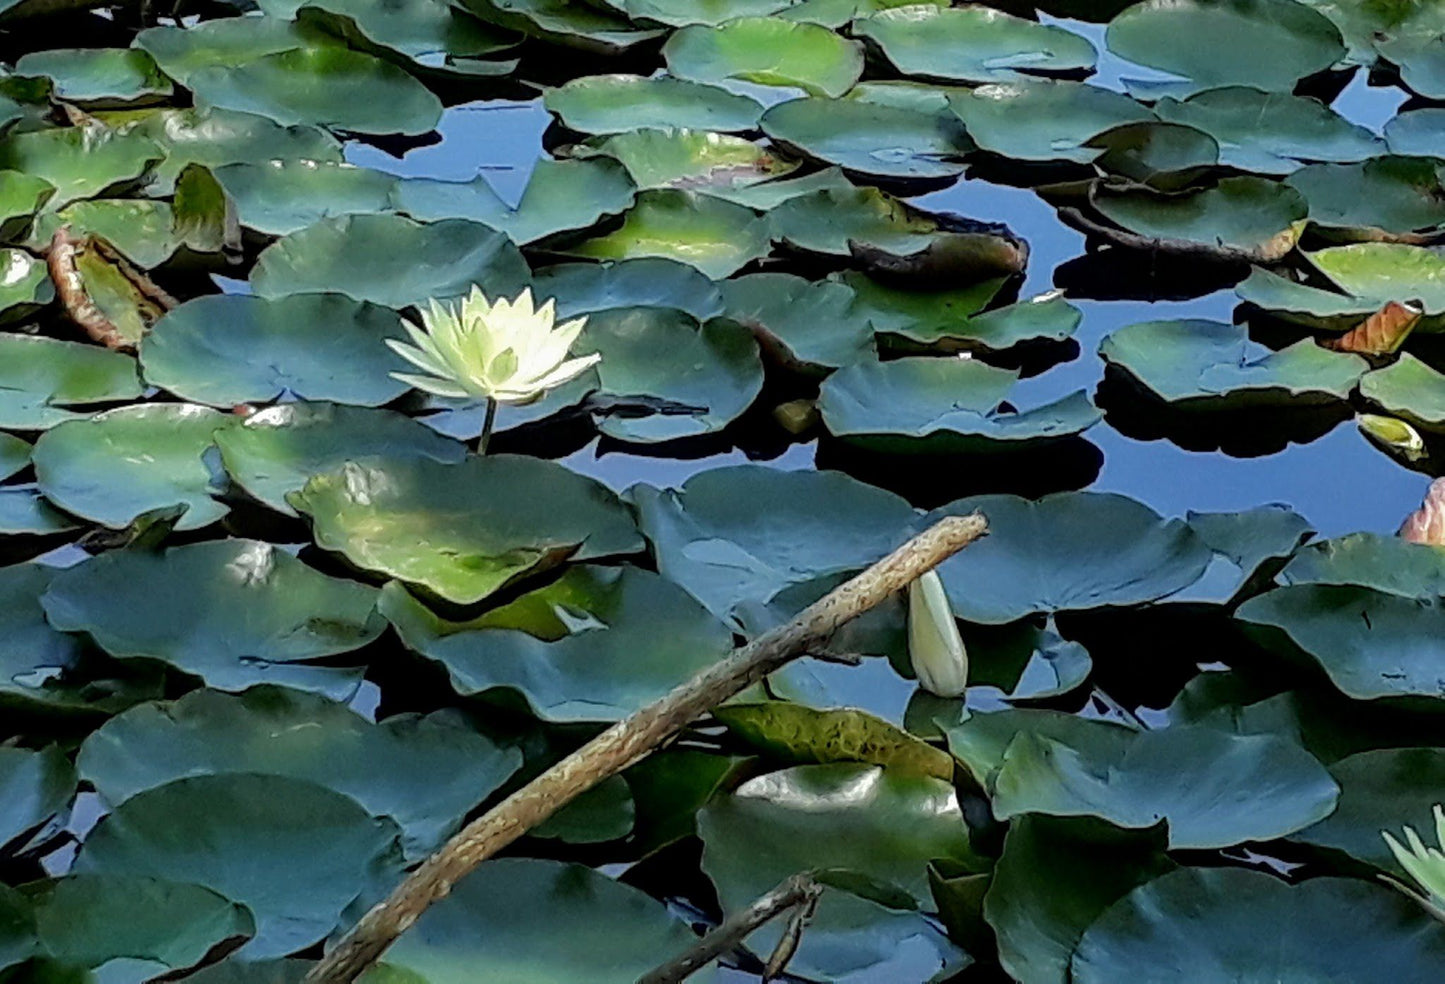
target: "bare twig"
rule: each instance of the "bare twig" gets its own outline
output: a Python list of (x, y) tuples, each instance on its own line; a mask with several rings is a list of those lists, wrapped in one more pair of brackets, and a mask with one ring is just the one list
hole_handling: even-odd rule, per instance
[(76, 253), (86, 242), (71, 235), (69, 226), (62, 226), (56, 229), (47, 252), (47, 268), (58, 298), (67, 314), (92, 340), (111, 349), (125, 350), (133, 347), (117, 327), (90, 298), (76, 264)]
[[(639, 979), (637, 984), (678, 984), (697, 971), (740, 945), (754, 931), (775, 917), (790, 910), (810, 913), (822, 889), (809, 872), (794, 875), (728, 918), (684, 953), (668, 961)], [(784, 933), (784, 941), (791, 935)]]
[(448, 895), (454, 883), (585, 791), (645, 757), (700, 716), (828, 638), (839, 626), (872, 608), (986, 533), (985, 517), (976, 513), (963, 517), (947, 517), (814, 603), (788, 624), (769, 631), (708, 668), (655, 703), (632, 714), (556, 764), (455, 835), (405, 879), (388, 898), (371, 909), (306, 976), (307, 984), (348, 984), (373, 964), (396, 938), (412, 926), (430, 904)]
[(1066, 224), (1088, 235), (1096, 236), (1121, 247), (1147, 252), (1152, 252), (1219, 263), (1244, 263), (1265, 264), (1279, 261), (1292, 250), (1298, 240), (1298, 230), (1292, 229), (1284, 230), (1274, 237), (1251, 248), (1242, 248), (1222, 243), (1209, 243), (1187, 240), (1147, 237), (1098, 222), (1079, 209), (1065, 206), (1058, 209), (1059, 218)]

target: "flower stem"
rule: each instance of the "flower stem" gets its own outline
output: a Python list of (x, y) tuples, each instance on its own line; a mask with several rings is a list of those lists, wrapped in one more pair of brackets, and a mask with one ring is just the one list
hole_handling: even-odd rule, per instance
[(498, 400), (488, 397), (482, 431), (478, 439), (476, 451), (480, 455), (486, 455), (493, 428), (498, 407)]

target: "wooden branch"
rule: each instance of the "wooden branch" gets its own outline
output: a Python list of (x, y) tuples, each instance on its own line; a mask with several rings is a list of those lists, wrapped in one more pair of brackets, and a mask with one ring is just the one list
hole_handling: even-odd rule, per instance
[(46, 255), (47, 268), (57, 296), (70, 319), (82, 329), (90, 339), (111, 349), (130, 350), (134, 347), (122, 334), (120, 330), (93, 302), (86, 290), (84, 281), (76, 266), (76, 252), (85, 245), (85, 240), (72, 237), (69, 226), (61, 225), (54, 233)]
[(841, 625), (872, 608), (986, 533), (985, 517), (977, 513), (962, 517), (947, 517), (807, 608), (795, 619), (740, 647), (658, 701), (616, 724), (556, 764), (456, 834), (401, 882), (388, 898), (371, 909), (306, 975), (307, 984), (348, 984), (371, 966), (397, 937), (411, 927), (430, 904), (446, 896), (458, 880), (590, 788), (645, 757), (700, 716), (828, 638)]
[(697, 942), (695, 946), (640, 978), (636, 984), (678, 984), (692, 974), (740, 945), (754, 931), (778, 915), (797, 908), (812, 909), (823, 888), (815, 881), (809, 872), (792, 876), (726, 920)]

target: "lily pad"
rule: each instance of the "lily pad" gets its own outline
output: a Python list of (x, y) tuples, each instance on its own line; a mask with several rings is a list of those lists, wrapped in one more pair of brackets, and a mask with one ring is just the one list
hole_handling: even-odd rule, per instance
[(75, 770), (59, 747), (53, 745), (39, 751), (10, 747), (0, 748), (0, 838), (0, 850), (17, 847), (16, 841), (45, 827), (64, 822), (76, 792), (77, 780)]
[(812, 371), (845, 366), (873, 352), (873, 329), (866, 318), (854, 310), (854, 291), (842, 283), (809, 281), (787, 273), (761, 273), (728, 280), (721, 286), (727, 317), (753, 330), (765, 354), (789, 367)]
[(1008, 623), (1029, 614), (1135, 605), (1162, 598), (1197, 580), (1212, 559), (1212, 551), (1183, 521), (1163, 519), (1142, 503), (1113, 493), (1063, 492), (1032, 501), (1009, 495), (981, 495), (958, 500), (926, 516), (920, 528), (942, 516), (982, 512), (990, 523), (990, 535), (938, 568), (956, 615), (968, 621), (990, 624)]
[(1082, 83), (1047, 80), (1031, 80), (980, 86), (970, 91), (948, 94), (949, 108), (963, 121), (972, 140), (983, 150), (1005, 157), (1028, 161), (1090, 163), (1103, 153), (1103, 149), (1084, 145), (1097, 134), (1123, 124), (1153, 120), (1150, 110), (1124, 95)]
[(1106, 36), (1109, 49), (1129, 61), (1159, 69), (1190, 80), (1183, 92), (1243, 84), (1267, 91), (1290, 92), (1299, 79), (1326, 70), (1345, 57), (1346, 51), (1338, 28), (1322, 14), (1295, 0), (1146, 0), (1128, 8), (1110, 22)]
[(943, 751), (877, 717), (855, 708), (837, 708), (822, 710), (791, 702), (774, 700), (754, 703), (730, 703), (714, 709), (713, 715), (737, 737), (773, 758), (793, 764), (827, 764), (837, 762), (855, 762), (884, 766), (895, 773), (910, 773), (952, 781), (953, 760)]
[(1360, 381), (1361, 395), (1397, 416), (1405, 418), (1417, 426), (1434, 431), (1445, 431), (1445, 375), (1408, 353), (1402, 353), (1397, 361), (1388, 367), (1367, 373)]
[(240, 944), (255, 933), (255, 923), (248, 909), (201, 885), (138, 876), (89, 874), (77, 875), (27, 885), (23, 891), (35, 910), (38, 953), (63, 967), (90, 970), (92, 980), (134, 980), (170, 972), (183, 972), (204, 962), (209, 954)]
[(635, 202), (635, 185), (621, 165), (609, 160), (538, 160), (520, 199), (514, 206), (501, 198), (482, 174), (466, 183), (412, 177), (397, 183), (391, 197), (396, 209), (420, 221), (444, 220), (455, 217), (474, 221), (506, 233), (517, 244), (526, 245), (564, 231), (590, 228), (605, 216), (623, 213)]
[(344, 909), (379, 877), (394, 873), (399, 866), (399, 829), (389, 819), (372, 817), (353, 799), (308, 781), (282, 776), (239, 774), (188, 777), (136, 794), (105, 817), (88, 837), (76, 862), (77, 873), (147, 876), (202, 885), (246, 906), (255, 917), (257, 935), (238, 952), (239, 958), (255, 960), (283, 956), (319, 942), (342, 922)]
[(400, 319), (393, 311), (338, 294), (296, 294), (269, 299), (244, 295), (217, 295), (192, 299), (161, 318), (142, 342), (140, 357), (146, 380), (188, 400), (224, 408), (240, 404), (269, 402), (285, 397), (374, 406), (389, 402), (410, 388), (390, 375), (407, 367), (383, 342), (405, 338)]
[(741, 188), (714, 190), (709, 193), (714, 196), (762, 212), (770, 211), (784, 201), (820, 190), (847, 191), (853, 187), (838, 167), (829, 167), (803, 176), (769, 181)]
[(287, 502), (287, 495), (300, 492), (311, 477), (337, 470), (348, 460), (375, 455), (424, 458), (447, 463), (460, 462), (467, 452), (465, 446), (404, 415), (389, 411), (318, 402), (297, 402), (270, 407), (246, 417), (239, 425), (222, 429), (214, 436), (226, 472), (237, 485), (267, 506), (289, 516), (298, 515)]
[(747, 186), (790, 173), (798, 167), (798, 162), (786, 160), (745, 138), (700, 130), (645, 128), (597, 139), (574, 152), (610, 157), (619, 162), (640, 189), (675, 188), (711, 193), (714, 189), (733, 189)]
[(297, 49), (306, 46), (306, 38), (294, 23), (280, 17), (233, 17), (207, 20), (189, 27), (175, 26), (159, 26), (140, 31), (135, 38), (135, 47), (149, 53), (166, 75), (189, 87), (192, 76), (203, 70), (222, 65), (237, 65), (269, 55)]
[(277, 159), (269, 162), (228, 164), (214, 170), (215, 177), (235, 206), (238, 220), (245, 226), (268, 235), (288, 235), (323, 219), (341, 215), (378, 213), (390, 210), (391, 191), (397, 180), (391, 175), (341, 162)]
[(1357, 164), (1317, 164), (1303, 168), (1289, 177), (1287, 183), (1297, 189), (1308, 202), (1310, 223), (1332, 238), (1359, 240), (1427, 238), (1445, 226), (1445, 189), (1442, 189), (1438, 163), (1411, 157), (1383, 156)]
[(1419, 984), (1437, 979), (1445, 965), (1445, 934), (1415, 905), (1394, 890), (1362, 881), (1327, 877), (1310, 879), (1294, 886), (1259, 870), (1182, 868), (1135, 889), (1111, 907), (1085, 931), (1071, 960), (1069, 980), (1082, 984), (1110, 984), (1129, 977), (1143, 984), (1264, 984), (1294, 977), (1303, 980), (1377, 979)]
[(45, 262), (27, 251), (13, 248), (2, 248), (0, 252), (0, 320), (24, 317), (55, 298), (53, 286), (49, 278)]
[[(359, 649), (378, 637), (385, 625), (375, 611), (376, 589), (324, 575), (267, 542), (224, 539), (191, 544), (156, 553), (141, 551), (108, 551), (55, 577), (42, 599), (50, 623), (66, 631), (85, 631), (112, 656), (161, 660), (220, 689), (239, 691), (258, 683), (273, 682), (345, 697), (357, 678), (350, 670), (293, 665)], [(152, 617), (152, 598), (165, 597), (167, 617), (162, 623)]]
[(1263, 263), (1278, 261), (1294, 249), (1310, 209), (1302, 195), (1290, 186), (1254, 176), (1221, 179), (1213, 188), (1165, 196), (1146, 189), (1112, 189), (1108, 184), (1094, 186), (1089, 203), (1110, 221), (1137, 236), (1176, 248), (1212, 253), (1222, 260), (1241, 260)]
[(375, 57), (331, 44), (291, 48), (232, 65), (214, 65), (192, 72), (185, 81), (199, 104), (262, 115), (282, 125), (316, 125), (345, 131), (374, 134), (421, 134), (432, 130), (441, 119), (442, 106), (439, 99), (407, 72)]
[(203, 458), (216, 430), (234, 420), (206, 407), (184, 404), (137, 404), (61, 424), (41, 436), (32, 454), (38, 483), (45, 496), (66, 511), (114, 529), (122, 529), (144, 512), (179, 505), (187, 508), (175, 527), (180, 530), (199, 529), (223, 517), (229, 509), (212, 496), (221, 490)]
[(677, 410), (638, 417), (630, 415), (603, 415), (596, 421), (600, 431), (619, 440), (650, 443), (701, 436), (720, 430), (748, 409), (763, 387), (763, 370), (752, 331), (727, 319), (714, 319), (699, 325), (689, 314), (661, 308), (614, 309), (591, 315), (573, 350), (578, 356), (599, 352), (603, 358), (596, 368), (602, 393), (620, 398), (644, 397), (676, 405)]
[(871, 177), (910, 179), (949, 178), (963, 173), (962, 157), (974, 148), (962, 125), (947, 111), (930, 112), (851, 99), (817, 98), (794, 99), (774, 105), (762, 116), (761, 127), (769, 137), (813, 159), (839, 166), (850, 172)]
[(56, 189), (46, 204), (55, 210), (75, 200), (92, 197), (138, 183), (163, 156), (162, 148), (142, 134), (117, 132), (102, 126), (87, 126), (35, 130), (0, 137), (0, 170), (18, 171), (46, 181)]
[(1231, 86), (1199, 92), (1183, 100), (1167, 97), (1160, 99), (1153, 109), (1161, 120), (1196, 128), (1214, 137), (1220, 146), (1219, 160), (1222, 165), (1269, 175), (1286, 175), (1311, 162), (1357, 162), (1382, 154), (1383, 142), (1368, 130), (1350, 122), (1320, 101), (1307, 97), (1240, 86)]
[(692, 477), (679, 490), (661, 490), (640, 484), (629, 490), (643, 531), (654, 547), (659, 572), (688, 591), (719, 617), (727, 617), (740, 602), (771, 599), (785, 588), (831, 574), (855, 571), (877, 560), (907, 538), (906, 528), (917, 515), (904, 499), (836, 472), (782, 472), (754, 464), (710, 469)]
[(1019, 374), (965, 358), (912, 357), (882, 362), (875, 360), (857, 362), (829, 376), (821, 386), (818, 408), (825, 426), (835, 436), (879, 451), (945, 453), (977, 453), (1013, 448), (1075, 436), (1097, 423), (1102, 416), (1082, 390), (1051, 403), (1024, 411), (1001, 407)]
[(46, 536), (78, 530), (83, 526), (80, 522), (58, 511), (46, 501), (34, 485), (0, 487), (0, 535)]
[(536, 716), (548, 722), (616, 721), (644, 707), (726, 655), (732, 649), (732, 632), (678, 587), (656, 575), (636, 568), (581, 565), (569, 568), (560, 578), (468, 623), (448, 622), (435, 615), (395, 582), (384, 588), (380, 607), (407, 646), (444, 667), (454, 689), (467, 697), (506, 689), (521, 695)]
[(721, 132), (754, 130), (763, 111), (762, 105), (750, 97), (731, 93), (720, 87), (663, 76), (650, 78), (633, 75), (609, 74), (576, 78), (544, 94), (544, 106), (571, 129), (590, 134), (626, 133), (644, 127), (675, 127)]
[(1099, 355), (1111, 366), (1117, 366), (1162, 400), (1197, 409), (1246, 406), (1257, 407), (1281, 406), (1299, 402), (1322, 403), (1347, 399), (1369, 366), (1360, 356), (1329, 351), (1308, 338), (1275, 352), (1249, 338), (1247, 326), (1200, 320), (1142, 322), (1116, 330), (1102, 341)]
[(81, 774), (113, 808), (140, 793), (188, 776), (250, 773), (306, 779), (351, 797), (375, 816), (390, 816), (402, 829), (408, 857), (424, 857), (459, 827), (466, 814), (495, 790), (522, 764), (516, 749), (505, 749), (442, 714), (393, 716), (374, 725), (344, 705), (319, 696), (276, 687), (255, 687), (238, 696), (200, 689), (172, 703), (141, 705), (111, 720), (87, 738), (76, 761)]
[(747, 208), (691, 191), (668, 189), (638, 193), (635, 206), (626, 213), (621, 228), (564, 250), (567, 254), (604, 260), (618, 260), (645, 257), (661, 257), (688, 263), (714, 279), (722, 279), (768, 254), (771, 246), (767, 223)]
[[(703, 869), (713, 881), (725, 912), (735, 912), (789, 876), (803, 870), (823, 870), (823, 879), (845, 887), (826, 890), (792, 963), (793, 972), (826, 977), (840, 976), (885, 962), (907, 940), (914, 947), (931, 937), (913, 908), (930, 900), (925, 864), (933, 858), (971, 859), (966, 829), (953, 789), (943, 780), (872, 765), (839, 763), (796, 767), (751, 779), (730, 794), (717, 797), (699, 813), (698, 826), (704, 844)], [(767, 954), (783, 930), (776, 922), (753, 933), (748, 941), (756, 949)], [(936, 947), (941, 965), (947, 947)]]
[(519, 251), (505, 235), (482, 224), (462, 219), (449, 219), (433, 223), (420, 223), (398, 215), (353, 215), (324, 220), (277, 241), (262, 252), (250, 277), (255, 293), (269, 299), (297, 293), (336, 292), (397, 309), (465, 295), (476, 284), (490, 296), (513, 296), (528, 284), (530, 272)]
[(517, 455), (488, 455), (450, 464), (415, 458), (367, 457), (345, 463), (339, 470), (311, 478), (301, 492), (288, 495), (289, 504), (311, 519), (317, 544), (340, 553), (357, 566), (417, 584), (452, 602), (467, 604), (479, 601), (508, 585), (570, 559), (584, 560), (637, 552), (644, 546), (631, 516), (612, 492), (593, 480), (575, 474), (555, 462)]
[(724, 305), (718, 285), (692, 265), (661, 257), (632, 259), (609, 262), (560, 264), (539, 269), (532, 280), (536, 298), (549, 298), (555, 300), (557, 317), (563, 319), (617, 309), (641, 307), (666, 308), (683, 311), (701, 322), (724, 313)]
[(1176, 191), (1188, 187), (1219, 163), (1220, 147), (1214, 137), (1191, 126), (1153, 121), (1121, 124), (1085, 140), (1084, 147), (1101, 149), (1103, 153), (1093, 161), (1095, 166), (1106, 173), (1119, 176), (1161, 191)]
[(1411, 543), (1398, 537), (1361, 532), (1311, 543), (1295, 552), (1277, 578), (1283, 584), (1357, 585), (1408, 598), (1428, 600), (1445, 595), (1445, 554), (1429, 545)]
[(1310, 262), (1343, 292), (1369, 304), (1371, 313), (1391, 300), (1418, 300), (1423, 304), (1427, 315), (1434, 316), (1445, 314), (1445, 257), (1433, 251), (1415, 246), (1384, 243), (1361, 243), (1324, 249), (1307, 255)]
[[(0, 228), (6, 232), (18, 234), (23, 229), (54, 193), (54, 187), (43, 178), (17, 171), (5, 170), (0, 172)], [(4, 282), (8, 282), (8, 278), (0, 278)]]
[(1423, 108), (1396, 114), (1385, 126), (1384, 133), (1391, 153), (1412, 156), (1445, 158), (1445, 108)]
[(160, 100), (170, 96), (173, 89), (171, 81), (163, 75), (150, 55), (139, 49), (112, 48), (62, 49), (29, 52), (16, 61), (15, 70), (19, 75), (47, 77), (53, 82), (53, 98), (92, 106)]
[(814, 95), (840, 96), (857, 82), (863, 70), (864, 59), (862, 43), (847, 40), (821, 26), (773, 17), (745, 17), (715, 27), (696, 25), (682, 28), (671, 35), (661, 50), (670, 73), (678, 78), (711, 84), (734, 79), (770, 86), (795, 87)]
[(171, 204), (147, 199), (102, 199), (77, 201), (57, 212), (47, 212), (39, 216), (32, 229), (29, 246), (42, 251), (47, 248), (56, 229), (65, 224), (76, 237), (98, 235), (138, 267), (148, 269), (158, 266), (170, 258), (182, 243), (175, 229), (176, 221)]
[(1020, 72), (1062, 72), (1093, 69), (1097, 53), (1087, 39), (1055, 25), (1045, 25), (981, 6), (958, 8), (922, 4), (891, 8), (853, 22), (856, 35), (874, 42), (897, 69), (906, 75), (971, 82), (996, 82), (1016, 79)]
[(268, 0), (260, 5), (269, 16), (294, 18), (305, 28), (316, 28), (346, 41), (350, 46), (393, 62), (417, 74), (449, 79), (508, 73), (515, 68), (515, 62), (494, 62), (483, 59), (516, 46), (522, 39), (517, 35), (487, 24), (438, 0), (407, 0), (388, 2), (373, 0)]
[(466, 9), (486, 21), (558, 44), (604, 55), (617, 55), (634, 45), (654, 39), (664, 32), (658, 30), (639, 28), (626, 18), (607, 9), (605, 4), (583, 5), (564, 0), (467, 0)]
[(1326, 817), (1335, 807), (1339, 789), (1322, 764), (1295, 742), (1269, 735), (1232, 735), (1207, 726), (1177, 726), (1155, 731), (1137, 732), (1122, 744), (1110, 730), (1105, 741), (1089, 741), (1096, 729), (1084, 729), (1074, 740), (1059, 740), (1025, 732), (1009, 743), (992, 783), (994, 813), (1001, 819), (1032, 813), (1060, 816), (1096, 816), (1125, 829), (1145, 829), (1167, 820), (1169, 847), (1176, 849), (1215, 849), (1249, 841), (1267, 841), (1302, 829)]
[(1339, 690), (1356, 700), (1409, 697), (1438, 701), (1445, 692), (1445, 678), (1441, 672), (1441, 653), (1445, 646), (1445, 598), (1420, 599), (1404, 597), (1359, 586), (1316, 584), (1300, 584), (1279, 588), (1245, 602), (1234, 615), (1266, 643), (1283, 649), (1288, 656), (1302, 651), (1315, 661)]
[(389, 948), (374, 977), (382, 984), (406, 981), (429, 984), (518, 984), (525, 982), (584, 980), (598, 984), (631, 984), (654, 966), (687, 949), (695, 939), (686, 926), (672, 917), (664, 906), (639, 890), (582, 865), (536, 859), (510, 858), (488, 861), (457, 882), (447, 897), (429, 908), (414, 927)]

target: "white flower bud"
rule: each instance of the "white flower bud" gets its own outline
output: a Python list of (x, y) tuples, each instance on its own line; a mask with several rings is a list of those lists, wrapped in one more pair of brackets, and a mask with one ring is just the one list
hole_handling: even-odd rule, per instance
[(925, 690), (942, 698), (962, 697), (966, 689), (968, 672), (967, 654), (941, 580), (936, 571), (929, 571), (909, 585), (908, 639), (911, 663), (920, 685)]

